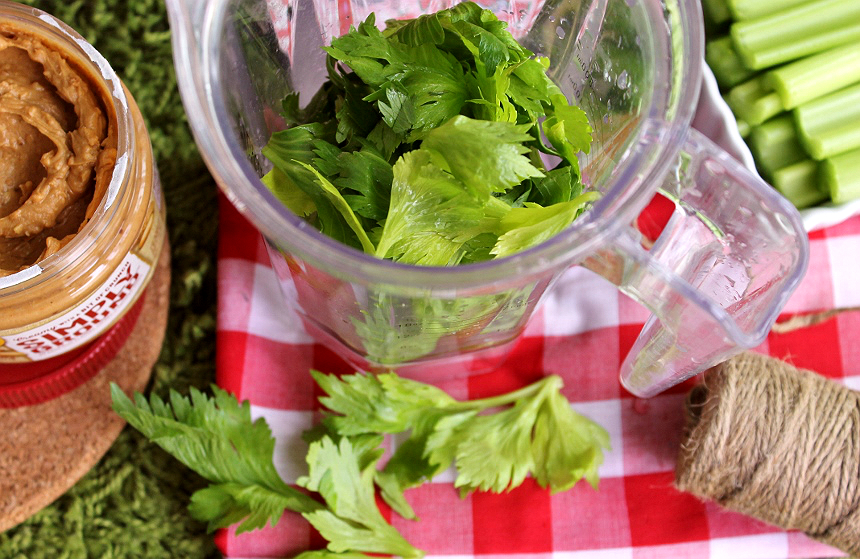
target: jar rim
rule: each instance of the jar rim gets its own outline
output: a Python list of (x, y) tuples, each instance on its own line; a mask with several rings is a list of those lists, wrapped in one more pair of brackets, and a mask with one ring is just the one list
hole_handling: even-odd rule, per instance
[(70, 268), (92, 248), (100, 234), (119, 210), (122, 201), (127, 195), (132, 164), (130, 160), (135, 146), (135, 130), (128, 96), (121, 81), (108, 62), (87, 40), (67, 24), (50, 14), (38, 9), (6, 0), (0, 0), (0, 20), (5, 20), (23, 28), (38, 32), (41, 39), (62, 47), (62, 52), (72, 54), (74, 63), (84, 70), (95, 86), (103, 89), (102, 101), (110, 105), (105, 107), (109, 117), (114, 119), (117, 135), (117, 156), (107, 188), (93, 215), (72, 240), (52, 255), (13, 274), (0, 278), (0, 296), (13, 294), (51, 280)]

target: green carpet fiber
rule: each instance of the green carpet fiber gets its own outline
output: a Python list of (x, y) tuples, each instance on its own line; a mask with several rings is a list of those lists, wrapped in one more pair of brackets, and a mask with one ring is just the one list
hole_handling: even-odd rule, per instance
[[(172, 250), (172, 289), (168, 331), (150, 389), (164, 397), (170, 387), (185, 393), (190, 386), (207, 388), (214, 378), (215, 290), (215, 258), (217, 223), (216, 188), (200, 157), (188, 127), (175, 79), (168, 23), (163, 0), (31, 0), (27, 2), (55, 15), (77, 30), (105, 56), (136, 98), (149, 128), (167, 203), (167, 218)], [(201, 479), (127, 427), (100, 463), (60, 499), (20, 525), (0, 535), (0, 559), (77, 558), (207, 558), (220, 556), (204, 526), (189, 517), (187, 510), (190, 494), (204, 483)]]

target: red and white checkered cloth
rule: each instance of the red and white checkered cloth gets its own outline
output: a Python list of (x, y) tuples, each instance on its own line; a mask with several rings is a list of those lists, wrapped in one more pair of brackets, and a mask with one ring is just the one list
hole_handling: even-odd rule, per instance
[[(476, 493), (462, 501), (446, 476), (406, 493), (421, 520), (413, 523), (391, 514), (390, 519), (408, 540), (431, 555), (463, 558), (501, 556), (607, 559), (645, 557), (712, 559), (830, 557), (841, 554), (798, 533), (787, 533), (673, 489), (673, 471), (685, 417), (683, 401), (691, 380), (649, 400), (636, 399), (622, 389), (617, 379), (618, 367), (647, 317), (647, 312), (590, 271), (576, 267), (568, 270), (541, 307), (507, 362), (496, 372), (439, 384), (456, 398), (475, 398), (506, 391), (553, 372), (565, 379), (565, 393), (576, 409), (604, 426), (610, 433), (612, 446), (601, 469), (599, 491), (582, 482), (567, 492), (554, 495), (529, 482), (506, 494)], [(352, 372), (341, 360), (306, 334), (299, 319), (284, 310), (277, 280), (260, 234), (225, 201), (222, 206), (218, 272), (219, 282), (217, 383), (252, 404), (253, 415), (266, 418), (276, 437), (276, 465), (288, 482), (303, 474), (306, 449), (299, 433), (311, 426), (319, 394), (307, 371), (311, 368), (337, 373)], [(811, 261), (808, 274), (786, 308), (786, 315), (860, 306), (860, 216), (811, 234)], [(780, 335), (772, 334), (758, 350), (860, 389), (860, 312), (845, 312), (819, 325)], [(228, 558), (285, 557), (324, 544), (301, 517), (288, 512), (275, 527), (236, 536), (231, 530), (220, 533), (217, 541)]]
[[(561, 559), (621, 559), (625, 558), (766, 559), (832, 557), (842, 554), (799, 533), (788, 533), (674, 490), (673, 472), (685, 417), (683, 401), (694, 379), (646, 401), (635, 398), (621, 388), (617, 376), (620, 365), (649, 313), (591, 272), (577, 267), (569, 269), (544, 301), (507, 361), (495, 372), (438, 384), (456, 398), (474, 398), (505, 392), (554, 372), (565, 380), (565, 393), (576, 409), (608, 429), (612, 446), (601, 468), (599, 491), (582, 482), (568, 492), (552, 495), (529, 481), (507, 494), (476, 493), (462, 500), (446, 475), (406, 493), (420, 520), (408, 521), (389, 513), (388, 517), (409, 541), (432, 556), (461, 559), (502, 557), (551, 557)], [(218, 277), (217, 383), (251, 404), (254, 416), (265, 418), (276, 436), (276, 466), (289, 483), (304, 473), (307, 447), (299, 435), (313, 423), (319, 392), (308, 373), (311, 368), (334, 373), (353, 372), (340, 359), (305, 333), (300, 319), (282, 306), (280, 288), (261, 236), (228, 202), (222, 200)], [(811, 234), (811, 263), (806, 278), (785, 309), (785, 315), (860, 306), (860, 216)], [(772, 335), (757, 349), (860, 389), (860, 312), (845, 312), (826, 322), (788, 334)], [(287, 557), (325, 544), (301, 517), (288, 512), (276, 526), (236, 536), (233, 530), (220, 531), (216, 540), (227, 558)], [(338, 0), (341, 22), (330, 22), (331, 33), (342, 33), (349, 24), (353, 0)], [(289, 21), (273, 13), (276, 27), (280, 20), (282, 46), (289, 53)], [(391, 0), (361, 0), (367, 9)]]

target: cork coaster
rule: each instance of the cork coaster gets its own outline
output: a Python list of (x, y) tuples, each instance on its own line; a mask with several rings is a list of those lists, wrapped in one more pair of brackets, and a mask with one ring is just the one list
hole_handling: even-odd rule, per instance
[(38, 405), (0, 410), (0, 532), (19, 524), (61, 496), (91, 469), (105, 454), (123, 429), (125, 422), (112, 410), (109, 384), (114, 381), (127, 392), (141, 391), (146, 387), (161, 349), (165, 333), (169, 308), (170, 252), (166, 239), (160, 258), (146, 292), (140, 315), (128, 339), (112, 361), (91, 379), (71, 392)]

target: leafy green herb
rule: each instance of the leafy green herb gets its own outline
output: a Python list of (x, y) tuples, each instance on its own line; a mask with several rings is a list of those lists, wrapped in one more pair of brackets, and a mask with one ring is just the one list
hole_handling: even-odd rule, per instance
[[(603, 459), (602, 449), (609, 446), (608, 434), (602, 428), (574, 411), (561, 393), (562, 382), (558, 376), (549, 376), (525, 388), (502, 396), (470, 401), (457, 401), (435, 387), (400, 377), (393, 373), (374, 375), (357, 374), (339, 377), (311, 371), (315, 379), (327, 395), (320, 400), (332, 413), (323, 420), (330, 431), (346, 437), (374, 433), (394, 433), (409, 432), (409, 437), (394, 453), (382, 472), (396, 479), (401, 490), (420, 484), (454, 464), (457, 470), (455, 485), (464, 493), (475, 490), (504, 491), (519, 485), (531, 473), (540, 485), (555, 492), (568, 489), (583, 477), (596, 488), (597, 470)], [(489, 413), (492, 409), (504, 406), (501, 410)]]
[(320, 493), (329, 507), (303, 513), (304, 517), (329, 541), (328, 550), (335, 553), (341, 553), (359, 550), (371, 553), (390, 554), (406, 558), (421, 557), (425, 554), (416, 549), (385, 520), (375, 503), (374, 475), (381, 450), (372, 459), (363, 461), (348, 438), (341, 438), (337, 444), (331, 438), (325, 437), (310, 445), (308, 455), (309, 475), (299, 479), (297, 484), (309, 490)]
[[(363, 557), (363, 553), (388, 553), (410, 558), (423, 556), (423, 552), (414, 548), (384, 519), (375, 504), (373, 479), (376, 463), (383, 452), (378, 448), (382, 437), (341, 438), (336, 445), (328, 436), (312, 443), (307, 458), (310, 473), (298, 481), (299, 485), (320, 495), (325, 504), (285, 483), (274, 468), (274, 440), (264, 419), (251, 420), (249, 403), (239, 404), (234, 396), (214, 386), (211, 398), (192, 387), (190, 400), (172, 390), (168, 404), (153, 394), (148, 401), (138, 393), (132, 402), (115, 383), (111, 387), (114, 410), (134, 427), (181, 462), (211, 482), (210, 486), (193, 493), (189, 510), (194, 518), (207, 522), (211, 531), (238, 523), (237, 533), (263, 528), (267, 523), (276, 524), (285, 510), (301, 513), (329, 542), (328, 552)], [(303, 556), (328, 556), (327, 552), (315, 551)]]
[(500, 221), (500, 229), (503, 231), (492, 252), (497, 256), (505, 256), (528, 247), (536, 245), (550, 238), (568, 226), (575, 219), (586, 204), (596, 199), (596, 192), (587, 192), (567, 202), (561, 202), (547, 207), (543, 207), (535, 203), (526, 202), (524, 208), (512, 208)]
[[(251, 420), (249, 404), (214, 386), (212, 398), (193, 388), (189, 399), (172, 390), (168, 403), (153, 395), (148, 399), (137, 393), (132, 402), (115, 383), (110, 386), (115, 411), (152, 441), (212, 483), (192, 495), (190, 509), (193, 517), (207, 522), (211, 530), (238, 524), (237, 533), (275, 524), (286, 510), (301, 513), (328, 542), (327, 549), (299, 554), (302, 559), (338, 557), (365, 558), (367, 553), (419, 558), (425, 554), (411, 545), (381, 514), (374, 500), (377, 488), (395, 512), (412, 520), (416, 517), (403, 492), (426, 481), (453, 464), (458, 468), (455, 484), (463, 494), (474, 490), (504, 491), (514, 488), (529, 475), (554, 492), (568, 489), (583, 478), (596, 488), (597, 471), (609, 442), (606, 430), (575, 412), (560, 391), (563, 382), (554, 375), (506, 395), (470, 401), (457, 401), (437, 387), (399, 377), (393, 373), (378, 375), (356, 374), (339, 377), (310, 371), (326, 394), (320, 401), (331, 410), (320, 425), (306, 432), (308, 473), (296, 481), (309, 495), (284, 483), (273, 463), (274, 440), (264, 419)], [(383, 433), (410, 432), (381, 470)]]
[(194, 493), (190, 509), (193, 516), (208, 523), (210, 530), (227, 526), (242, 521), (236, 532), (242, 532), (264, 527), (267, 522), (276, 523), (285, 509), (305, 513), (323, 508), (318, 502), (285, 483), (276, 471), (273, 463), (274, 439), (264, 420), (251, 421), (249, 403), (240, 405), (232, 395), (216, 387), (212, 399), (192, 387), (189, 399), (171, 390), (168, 404), (152, 393), (148, 402), (140, 393), (132, 401), (113, 383), (111, 389), (114, 410), (135, 428), (178, 460), (211, 482), (211, 486)]
[[(287, 207), (314, 223), (322, 232), (370, 254), (410, 264), (430, 266), (448, 266), (505, 256), (537, 244), (516, 235), (506, 235), (511, 228), (499, 222), (512, 208), (566, 204), (582, 191), (577, 154), (588, 151), (592, 132), (583, 110), (569, 104), (559, 88), (547, 76), (548, 61), (520, 46), (496, 15), (472, 2), (464, 2), (449, 9), (403, 21), (387, 21), (384, 31), (377, 28), (374, 14), (325, 48), (329, 79), (303, 109), (294, 93), (283, 100), (284, 118), (291, 128), (274, 134), (263, 152), (275, 167), (263, 180)], [(566, 227), (594, 197), (578, 198), (576, 213), (563, 209), (529, 212), (532, 229), (546, 228), (539, 237), (542, 241)], [(550, 170), (540, 155), (557, 156), (562, 162)], [(557, 219), (562, 213), (571, 220)]]

